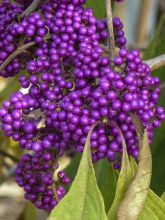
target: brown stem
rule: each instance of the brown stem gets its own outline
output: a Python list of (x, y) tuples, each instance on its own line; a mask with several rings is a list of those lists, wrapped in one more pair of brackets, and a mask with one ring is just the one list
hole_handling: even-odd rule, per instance
[(42, 1), (43, 0), (34, 0), (26, 10), (21, 14), (20, 18), (21, 18), (25, 17), (29, 15), (33, 12), (38, 8)]
[[(30, 42), (20, 47), (19, 47), (10, 55), (8, 57), (1, 65), (0, 68), (0, 72), (2, 72), (7, 65), (16, 57), (24, 52), (25, 52), (25, 50), (37, 44), (35, 43), (37, 42), (33, 41), (31, 42)], [(50, 38), (50, 35), (48, 35), (43, 39), (46, 40)]]
[(114, 66), (113, 62), (114, 60), (114, 50), (115, 46), (114, 35), (113, 24), (112, 9), (111, 0), (106, 0), (106, 7), (107, 19), (107, 23), (109, 35), (108, 44), (109, 48), (110, 60), (112, 61), (110, 65), (111, 65), (111, 68), (115, 67)]
[(9, 158), (15, 162), (19, 162), (19, 159), (10, 154), (9, 153), (2, 150), (0, 150), (0, 154)]
[(155, 58), (145, 61), (145, 63), (147, 63), (151, 69), (152, 70), (158, 69), (159, 68), (163, 66), (165, 66), (165, 54), (164, 54), (162, 55), (161, 55)]
[(54, 181), (52, 186), (53, 192), (55, 196), (55, 198), (58, 204), (60, 201), (56, 188), (55, 181)]

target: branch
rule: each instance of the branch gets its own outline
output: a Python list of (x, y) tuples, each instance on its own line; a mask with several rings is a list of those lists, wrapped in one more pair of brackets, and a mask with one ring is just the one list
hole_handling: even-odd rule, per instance
[(145, 61), (145, 63), (147, 63), (151, 69), (152, 71), (159, 68), (163, 66), (165, 66), (165, 54), (161, 55), (155, 58)]
[(24, 52), (24, 51), (30, 47), (35, 45), (35, 42), (31, 42), (26, 44), (21, 47), (19, 47), (10, 55), (9, 56), (2, 64), (0, 67), (0, 72), (2, 72), (5, 67), (17, 56)]
[(107, 20), (107, 24), (109, 35), (108, 45), (109, 47), (110, 60), (112, 61), (111, 64), (111, 68), (113, 68), (114, 64), (113, 66), (114, 56), (115, 58), (114, 53), (115, 44), (114, 37), (113, 22), (112, 13), (112, 9), (111, 0), (106, 0), (106, 6)]
[[(0, 68), (0, 72), (2, 72), (7, 65), (16, 57), (24, 52), (25, 52), (25, 50), (37, 44), (35, 43), (37, 42), (33, 41), (31, 42), (30, 42), (20, 47), (19, 47), (10, 55), (8, 57), (1, 65)], [(46, 40), (50, 38), (50, 35), (48, 35), (43, 39)]]
[(26, 10), (21, 14), (20, 18), (21, 18), (25, 17), (29, 15), (33, 12), (38, 8), (42, 1), (43, 0), (34, 0)]
[(19, 162), (19, 159), (10, 154), (9, 153), (2, 150), (0, 150), (0, 154), (9, 158), (15, 162)]
[(56, 200), (58, 204), (60, 201), (56, 188), (55, 182), (54, 180), (52, 187), (53, 192)]

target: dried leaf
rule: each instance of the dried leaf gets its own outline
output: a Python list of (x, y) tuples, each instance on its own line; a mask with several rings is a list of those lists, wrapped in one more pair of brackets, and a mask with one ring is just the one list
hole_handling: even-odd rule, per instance
[(147, 130), (145, 129), (143, 137), (141, 144), (141, 150), (139, 156), (139, 163), (137, 167), (137, 172), (134, 178), (125, 195), (125, 197), (120, 206), (118, 210), (118, 219), (121, 220), (137, 220), (144, 206), (149, 190), (151, 178), (152, 163), (152, 159), (150, 150), (148, 142), (148, 137)]

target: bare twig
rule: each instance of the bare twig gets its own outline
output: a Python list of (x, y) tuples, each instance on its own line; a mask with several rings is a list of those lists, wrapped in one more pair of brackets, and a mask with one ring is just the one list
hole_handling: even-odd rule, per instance
[[(33, 41), (31, 42), (30, 42), (20, 47), (19, 47), (10, 55), (9, 56), (2, 64), (0, 67), (0, 72), (2, 72), (7, 65), (16, 57), (21, 54), (25, 52), (26, 50), (27, 49), (37, 44), (35, 43), (37, 42)], [(46, 40), (50, 38), (50, 35), (48, 35), (43, 39)]]
[(24, 51), (30, 47), (35, 45), (35, 44), (34, 40), (33, 42), (30, 42), (26, 44), (21, 47), (19, 47), (5, 60), (0, 67), (0, 72), (2, 72), (5, 67), (17, 56), (24, 52)]
[[(2, 72), (5, 67), (17, 56), (24, 52), (24, 51), (30, 47), (35, 45), (36, 44), (33, 40), (32, 42), (30, 42), (22, 46), (17, 48), (2, 64), (0, 67), (0, 72)], [(25, 17), (29, 15), (33, 12), (38, 8), (42, 1), (43, 0), (34, 0), (30, 5), (20, 16), (20, 18), (21, 18)], [(45, 40), (49, 38), (50, 36), (49, 37), (47, 36), (46, 35)]]
[(55, 182), (54, 180), (52, 187), (53, 192), (56, 200), (58, 204), (60, 201), (56, 188)]
[(19, 159), (9, 153), (4, 151), (0, 149), (0, 154), (9, 158), (15, 162), (18, 162), (19, 160)]
[(107, 23), (109, 35), (108, 45), (109, 47), (110, 60), (112, 61), (111, 64), (111, 68), (113, 68), (114, 64), (113, 66), (114, 56), (115, 58), (114, 53), (115, 44), (114, 37), (113, 23), (112, 10), (111, 0), (106, 0), (106, 5), (107, 19)]
[(155, 58), (145, 61), (145, 63), (146, 63), (150, 66), (151, 70), (154, 70), (159, 68), (163, 66), (165, 66), (165, 54), (164, 54), (162, 55), (161, 55)]
[(42, 1), (43, 0), (34, 0), (26, 10), (21, 14), (20, 18), (22, 18), (29, 15), (33, 12), (38, 8)]

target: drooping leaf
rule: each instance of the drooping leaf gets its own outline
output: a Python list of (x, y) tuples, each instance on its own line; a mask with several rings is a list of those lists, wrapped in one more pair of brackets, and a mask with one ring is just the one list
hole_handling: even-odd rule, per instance
[[(146, 218), (150, 220), (154, 220), (163, 219), (165, 216), (165, 204), (163, 202), (163, 194), (161, 198), (161, 199), (150, 189), (148, 193), (146, 201), (142, 211), (138, 219), (139, 220), (146, 220)], [(133, 158), (131, 158), (130, 161), (132, 172), (136, 173), (137, 169), (137, 164)]]
[(106, 160), (101, 160), (94, 165), (96, 177), (98, 185), (103, 197), (105, 206), (106, 213), (108, 212), (113, 202), (115, 195), (116, 188), (117, 178), (116, 174), (111, 164)]
[(90, 145), (90, 140), (91, 134), (95, 126), (95, 124), (91, 129), (89, 133), (86, 141), (85, 148), (83, 154), (78, 171), (78, 172), (69, 192), (68, 193), (64, 198), (51, 213), (49, 220), (74, 220), (72, 219), (79, 220), (106, 220), (105, 208), (104, 207), (103, 199), (97, 185), (96, 179), (92, 162), (91, 158)]
[[(148, 193), (146, 201), (142, 211), (138, 219), (139, 220), (147, 220), (145, 219), (153, 220), (157, 220), (164, 219), (165, 217), (165, 203), (164, 205), (161, 197), (161, 199), (150, 189)], [(130, 158), (131, 169), (134, 174), (136, 173), (137, 169), (137, 164), (133, 158)]]
[(122, 163), (121, 169), (118, 180), (117, 184), (115, 197), (112, 205), (109, 211), (108, 216), (108, 220), (116, 220), (117, 218), (117, 211), (119, 206), (125, 195), (125, 193), (132, 180), (133, 176), (131, 170), (131, 168), (127, 152), (125, 140), (122, 134), (120, 129), (117, 127), (119, 131), (120, 135), (122, 139), (123, 150)]
[(126, 193), (124, 198), (121, 204), (120, 205), (118, 212), (118, 219), (121, 220), (137, 220), (144, 206), (148, 193), (150, 185), (151, 176), (152, 164), (152, 159), (150, 150), (148, 142), (148, 136), (147, 131), (145, 128), (143, 139), (141, 143), (142, 146), (139, 155), (139, 163), (138, 165), (136, 174)]

